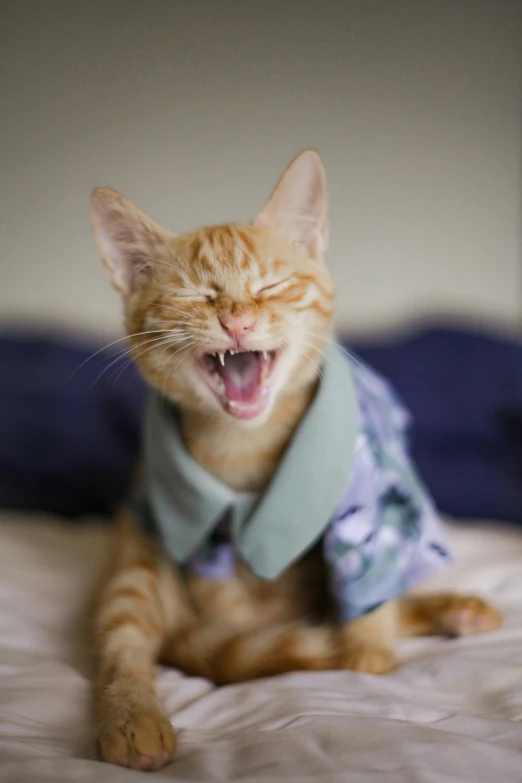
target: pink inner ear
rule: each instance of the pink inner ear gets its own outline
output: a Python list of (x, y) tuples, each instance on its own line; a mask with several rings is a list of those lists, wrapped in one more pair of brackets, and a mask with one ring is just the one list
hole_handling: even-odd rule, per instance
[(253, 224), (264, 228), (268, 228), (268, 224), (264, 219), (260, 218), (256, 218)]

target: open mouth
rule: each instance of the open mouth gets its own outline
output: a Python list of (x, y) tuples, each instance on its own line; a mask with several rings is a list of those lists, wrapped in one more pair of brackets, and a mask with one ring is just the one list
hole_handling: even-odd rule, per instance
[(216, 395), (226, 411), (237, 418), (252, 419), (261, 414), (269, 405), (271, 380), (280, 354), (279, 350), (265, 351), (245, 351), (241, 350), (205, 354), (200, 361), (206, 383)]

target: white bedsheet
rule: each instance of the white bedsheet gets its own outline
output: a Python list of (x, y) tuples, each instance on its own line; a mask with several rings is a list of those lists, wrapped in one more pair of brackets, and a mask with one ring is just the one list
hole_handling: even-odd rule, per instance
[[(158, 671), (158, 691), (180, 734), (176, 762), (155, 776), (155, 780), (271, 782), (294, 781), (417, 783), (513, 783), (522, 779), (522, 534), (500, 526), (449, 527), (459, 562), (433, 583), (486, 594), (506, 612), (506, 628), (493, 634), (453, 641), (429, 640), (406, 642), (402, 649), (405, 665), (390, 676), (376, 677), (347, 672), (301, 673), (215, 690), (207, 681), (184, 677), (174, 670)], [(0, 522), (0, 781), (22, 782), (105, 781), (109, 783), (131, 783), (151, 776), (94, 761), (89, 739), (89, 685), (85, 674), (87, 653), (80, 634), (82, 610), (103, 563), (108, 534), (100, 525), (66, 526), (54, 521), (4, 515)]]

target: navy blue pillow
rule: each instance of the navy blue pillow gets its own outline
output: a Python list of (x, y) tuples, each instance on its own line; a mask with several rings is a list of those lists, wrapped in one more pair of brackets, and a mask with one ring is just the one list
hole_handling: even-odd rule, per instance
[(420, 472), (442, 511), (455, 516), (522, 522), (522, 344), (477, 331), (460, 328), (439, 327), (422, 329), (390, 341), (363, 342), (351, 345), (363, 359), (385, 375), (392, 383), (413, 414), (412, 453)]
[(114, 355), (111, 349), (87, 360), (100, 347), (69, 341), (59, 337), (8, 334), (0, 337), (0, 507), (48, 511), (71, 517), (87, 514), (110, 514), (125, 492), (140, 446), (140, 419), (145, 397), (145, 388), (134, 366), (130, 366), (114, 384), (115, 371), (124, 366), (119, 362), (97, 379)]
[[(113, 367), (103, 372), (113, 358), (118, 345), (88, 360), (99, 346), (47, 335), (7, 334), (0, 337), (0, 507), (49, 511), (71, 518), (89, 514), (110, 515), (126, 491), (140, 448), (140, 423), (146, 395), (145, 387), (132, 364), (117, 378), (123, 362), (117, 361)], [(391, 340), (351, 342), (349, 347), (390, 380), (415, 417), (411, 449), (420, 471), (441, 510), (456, 516), (522, 522), (522, 344), (459, 328), (425, 328)]]

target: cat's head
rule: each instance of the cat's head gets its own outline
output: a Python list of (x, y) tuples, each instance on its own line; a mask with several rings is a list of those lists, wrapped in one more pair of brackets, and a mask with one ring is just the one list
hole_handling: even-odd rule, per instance
[(257, 424), (267, 419), (276, 399), (311, 382), (317, 376), (321, 349), (330, 332), (333, 312), (333, 285), (322, 257), (328, 243), (327, 199), (325, 175), (319, 156), (309, 149), (296, 157), (285, 171), (264, 209), (252, 223), (215, 226), (175, 235), (160, 227), (118, 192), (104, 188), (94, 190), (91, 201), (91, 219), (95, 238), (111, 282), (123, 295), (126, 326), (134, 358), (146, 380), (183, 408), (209, 412)]

